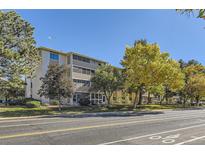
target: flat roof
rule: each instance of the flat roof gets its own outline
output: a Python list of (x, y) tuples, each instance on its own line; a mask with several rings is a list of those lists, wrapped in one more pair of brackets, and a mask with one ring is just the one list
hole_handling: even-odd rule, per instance
[(57, 54), (66, 55), (64, 56), (71, 54), (77, 55), (83, 57), (94, 60), (99, 62), (108, 63), (106, 62), (105, 61), (94, 58), (84, 55), (81, 54), (76, 52), (67, 52), (56, 50), (50, 48), (44, 47), (39, 47), (38, 49), (47, 51), (52, 52)]
[(38, 49), (47, 51), (52, 52), (58, 54), (66, 55), (68, 54), (62, 51), (56, 50), (50, 48), (44, 47), (38, 47)]

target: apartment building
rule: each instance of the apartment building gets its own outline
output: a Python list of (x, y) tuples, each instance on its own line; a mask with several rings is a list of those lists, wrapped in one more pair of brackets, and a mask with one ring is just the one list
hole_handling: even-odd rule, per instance
[(100, 103), (106, 103), (106, 99), (104, 95), (101, 93), (95, 92), (91, 92), (90, 93), (89, 88), (91, 85), (90, 78), (91, 80), (92, 75), (94, 75), (95, 71), (99, 65), (105, 64), (106, 62), (77, 53), (73, 52), (69, 52), (67, 53), (51, 49), (45, 47), (41, 47), (39, 48), (42, 59), (42, 60), (40, 64), (35, 73), (35, 78), (31, 79), (27, 78), (26, 80), (27, 84), (26, 89), (26, 97), (28, 98), (32, 97), (32, 98), (40, 100), (43, 102), (47, 103), (51, 100), (45, 98), (38, 95), (38, 90), (40, 89), (41, 83), (40, 79), (42, 76), (43, 78), (46, 73), (48, 69), (49, 64), (52, 63), (56, 63), (66, 65), (69, 70), (69, 77), (72, 82), (73, 82), (74, 88), (74, 93), (71, 99), (64, 100), (64, 103), (72, 105), (78, 105), (80, 98), (85, 97), (89, 98), (91, 102), (91, 103), (95, 104)]

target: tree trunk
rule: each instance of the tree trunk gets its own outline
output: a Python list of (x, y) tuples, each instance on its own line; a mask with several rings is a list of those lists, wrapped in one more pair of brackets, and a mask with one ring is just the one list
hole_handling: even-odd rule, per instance
[(186, 98), (184, 98), (183, 102), (183, 106), (185, 109), (186, 103)]
[(160, 105), (162, 105), (162, 103), (164, 100), (165, 96), (164, 95), (160, 101)]
[(59, 103), (58, 108), (59, 106), (59, 111), (63, 110), (62, 109), (61, 104), (61, 98), (59, 98)]
[(8, 106), (8, 99), (6, 95), (5, 100), (5, 106)]
[(138, 92), (136, 92), (135, 94), (134, 105), (133, 103), (133, 108), (134, 110), (137, 106), (137, 97), (138, 99), (137, 95), (138, 97)]
[(33, 82), (32, 78), (32, 74), (31, 72), (30, 81), (31, 81), (30, 86), (30, 98), (33, 99), (33, 94), (32, 96), (33, 92), (33, 84), (32, 80)]
[(142, 88), (139, 88), (139, 94), (138, 105), (141, 105), (142, 103)]
[(195, 106), (194, 99), (193, 97), (189, 98), (192, 100), (190, 100), (191, 102), (191, 106)]
[(149, 91), (148, 93), (148, 97), (147, 104), (151, 104), (152, 103), (151, 96), (149, 95), (151, 95)]
[(165, 96), (166, 104), (168, 104), (168, 98), (167, 93)]
[(111, 98), (112, 94), (110, 95), (105, 92), (104, 93), (105, 97), (106, 95), (107, 102), (107, 106), (110, 107), (111, 105)]
[(112, 106), (111, 105), (111, 100), (110, 102), (111, 97), (108, 97), (107, 102), (108, 100), (108, 107)]
[(196, 97), (196, 103), (198, 107), (199, 105), (199, 96)]
[(183, 99), (181, 95), (179, 98), (179, 101), (181, 104)]
[(168, 103), (168, 89), (169, 88), (165, 87), (165, 99), (167, 105)]

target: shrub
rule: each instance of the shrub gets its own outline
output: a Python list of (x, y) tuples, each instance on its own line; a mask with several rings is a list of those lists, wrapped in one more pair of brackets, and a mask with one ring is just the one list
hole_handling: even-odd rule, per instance
[(82, 106), (89, 106), (90, 104), (90, 100), (87, 98), (82, 98), (79, 100), (79, 104)]
[(59, 105), (59, 101), (55, 100), (54, 100), (50, 102), (50, 105)]
[(5, 105), (6, 104), (10, 106), (22, 106), (26, 104), (21, 100), (7, 100), (9, 101), (5, 101)]
[(47, 103), (41, 103), (41, 106), (45, 106), (45, 107), (50, 105)]
[(26, 107), (31, 108), (39, 108), (41, 106), (41, 102), (39, 101), (30, 101), (26, 102)]

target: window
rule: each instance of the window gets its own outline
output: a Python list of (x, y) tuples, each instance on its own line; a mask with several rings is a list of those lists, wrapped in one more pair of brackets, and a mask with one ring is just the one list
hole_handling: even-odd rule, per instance
[(94, 100), (91, 100), (91, 104), (94, 105), (95, 104)]
[(91, 70), (87, 69), (86, 70), (86, 74), (90, 75)]
[(95, 97), (97, 100), (98, 98), (98, 94), (96, 92)]
[(77, 94), (73, 95), (73, 102), (76, 102), (77, 100)]
[(76, 55), (73, 55), (73, 59), (76, 60), (88, 63), (90, 63), (90, 59)]
[(78, 60), (78, 56), (77, 55), (73, 55), (73, 59), (76, 60)]
[(59, 60), (59, 55), (58, 54), (50, 53), (50, 59), (55, 60)]
[(86, 74), (86, 69), (84, 68), (82, 68), (82, 73), (85, 74)]
[(90, 96), (90, 101), (94, 103), (95, 104), (101, 103), (105, 102), (105, 96), (101, 93), (91, 93)]
[(103, 97), (103, 101), (104, 103), (106, 99), (104, 95)]
[(75, 66), (73, 68), (74, 73), (75, 72), (89, 75), (92, 75), (96, 72), (93, 70), (88, 69)]
[(80, 73), (82, 73), (82, 69), (78, 67), (74, 66), (73, 68), (73, 72)]
[(94, 93), (91, 94), (91, 99), (94, 99), (95, 97)]
[(90, 85), (90, 81), (85, 80), (73, 79), (73, 82), (76, 83), (82, 84), (82, 86), (86, 86), (89, 87)]

